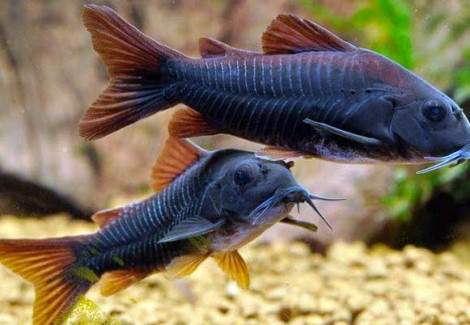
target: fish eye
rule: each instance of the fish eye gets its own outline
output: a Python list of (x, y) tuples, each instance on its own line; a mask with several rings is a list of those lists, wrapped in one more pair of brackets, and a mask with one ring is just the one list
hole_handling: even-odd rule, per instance
[(426, 102), (423, 107), (423, 115), (429, 120), (433, 122), (439, 122), (443, 120), (446, 116), (447, 112), (446, 108), (437, 100), (433, 99)]
[(243, 164), (237, 168), (234, 173), (233, 177), (236, 184), (241, 186), (250, 183), (254, 178), (254, 174), (253, 170), (251, 166), (247, 164)]

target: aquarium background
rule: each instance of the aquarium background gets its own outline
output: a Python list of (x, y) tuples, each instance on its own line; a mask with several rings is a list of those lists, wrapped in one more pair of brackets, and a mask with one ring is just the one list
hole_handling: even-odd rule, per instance
[[(261, 35), (272, 19), (280, 12), (290, 12), (319, 23), (353, 44), (379, 52), (407, 67), (447, 93), (470, 115), (470, 0), (364, 0), (350, 1), (266, 0), (136, 1), (122, 0), (92, 1), (2, 0), (0, 14), (0, 216), (0, 233), (2, 237), (34, 237), (64, 235), (96, 229), (88, 220), (93, 212), (138, 200), (152, 193), (149, 184), (150, 170), (167, 136), (167, 125), (176, 107), (161, 113), (98, 141), (88, 142), (78, 136), (78, 121), (86, 109), (107, 84), (106, 68), (92, 48), (90, 37), (80, 20), (84, 3), (105, 4), (115, 9), (136, 26), (159, 41), (192, 56), (198, 57), (198, 37), (213, 37), (236, 47), (257, 51), (261, 50)], [(467, 164), (422, 175), (414, 173), (426, 166), (353, 165), (339, 164), (313, 159), (297, 159), (293, 170), (299, 181), (314, 194), (348, 198), (341, 202), (318, 202), (319, 206), (334, 227), (332, 232), (306, 206), (300, 209), (300, 218), (318, 224), (319, 230), (314, 234), (285, 225), (276, 225), (251, 246), (248, 261), (254, 268), (252, 276), (256, 294), (230, 293), (233, 287), (212, 264), (203, 269), (219, 279), (208, 299), (198, 285), (212, 286), (203, 272), (175, 286), (163, 278), (149, 282), (143, 297), (134, 291), (126, 298), (126, 292), (118, 294), (123, 301), (114, 316), (121, 324), (135, 324), (127, 311), (142, 303), (150, 310), (157, 305), (161, 310), (177, 305), (186, 306), (188, 314), (195, 307), (210, 314), (217, 311), (223, 318), (204, 318), (210, 323), (223, 323), (233, 315), (262, 324), (265, 306), (272, 306), (273, 319), (281, 323), (300, 322), (326, 324), (376, 323), (378, 315), (370, 312), (368, 303), (356, 309), (337, 303), (343, 299), (362, 299), (342, 296), (333, 283), (347, 278), (348, 269), (357, 266), (359, 282), (347, 280), (358, 291), (374, 281), (366, 272), (377, 272), (379, 281), (387, 282), (394, 271), (406, 270), (407, 260), (413, 260), (410, 272), (414, 271), (413, 259), (427, 261), (429, 268), (453, 273), (459, 288), (468, 282), (470, 252), (470, 171)], [(1, 268), (7, 279), (0, 289), (17, 293), (0, 304), (0, 323), (15, 324), (15, 317), (29, 318), (14, 307), (32, 303), (32, 291), (26, 294), (16, 287), (22, 282)], [(411, 309), (437, 308), (434, 318), (418, 318), (417, 312), (409, 319), (436, 324), (463, 323), (468, 309), (440, 320), (442, 302), (455, 293), (452, 280), (445, 278), (441, 284), (448, 292), (435, 292), (436, 301), (422, 306), (415, 300), (406, 300)], [(194, 139), (200, 146), (209, 149), (232, 147), (253, 150), (262, 146), (230, 136), (221, 135)], [(302, 284), (295, 278), (309, 273), (314, 278), (305, 278), (320, 292), (314, 298), (303, 292), (317, 308), (300, 307), (287, 298), (270, 298), (302, 295)], [(385, 303), (376, 308), (384, 314), (396, 313), (400, 306), (384, 298)], [(224, 292), (225, 305), (216, 307), (206, 301), (216, 302), (219, 289)], [(174, 297), (165, 308), (152, 295), (152, 285), (159, 299)], [(470, 305), (470, 288), (465, 293), (456, 304)], [(98, 298), (100, 307), (106, 302), (107, 313), (113, 310), (113, 300)], [(378, 295), (364, 293), (372, 303), (387, 293), (385, 289)], [(380, 259), (380, 255), (399, 261), (392, 267)], [(192, 324), (192, 319), (175, 318), (174, 324)], [(347, 271), (335, 276), (333, 263)], [(286, 265), (301, 260), (300, 270)], [(347, 316), (344, 320), (336, 316), (342, 307)], [(420, 292), (430, 288), (424, 284), (413, 290)], [(411, 287), (425, 279), (410, 279)], [(340, 259), (344, 255), (357, 257), (346, 261)], [(435, 280), (438, 274), (422, 272)], [(270, 265), (273, 257), (272, 271), (261, 265)], [(325, 292), (339, 292), (333, 298)], [(246, 311), (253, 304), (260, 308)], [(407, 286), (399, 282), (389, 286)], [(137, 303), (128, 303), (136, 295)], [(284, 262), (279, 254), (286, 255)]]

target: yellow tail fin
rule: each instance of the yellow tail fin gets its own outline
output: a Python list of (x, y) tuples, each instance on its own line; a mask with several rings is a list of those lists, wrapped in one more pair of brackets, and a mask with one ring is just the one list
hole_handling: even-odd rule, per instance
[(73, 273), (67, 272), (73, 268), (76, 261), (76, 251), (86, 237), (67, 237), (54, 239), (20, 240), (0, 240), (0, 262), (14, 272), (33, 284), (36, 292), (33, 315), (33, 325), (48, 325), (59, 324), (78, 298), (79, 294), (84, 294), (93, 283), (88, 280), (71, 276)]

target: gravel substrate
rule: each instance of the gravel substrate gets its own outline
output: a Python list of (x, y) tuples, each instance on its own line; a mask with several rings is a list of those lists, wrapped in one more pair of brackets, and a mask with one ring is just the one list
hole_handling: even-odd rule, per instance
[[(338, 243), (332, 246), (326, 257), (311, 253), (306, 245), (301, 243), (258, 245), (254, 243), (243, 249), (240, 253), (245, 257), (251, 272), (251, 287), (249, 291), (240, 291), (233, 282), (229, 281), (212, 260), (205, 262), (191, 277), (177, 281), (169, 281), (163, 276), (155, 275), (111, 297), (105, 298), (99, 295), (98, 285), (86, 295), (90, 300), (79, 305), (68, 324), (176, 324), (333, 324), (337, 325), (356, 324), (470, 324), (470, 267), (461, 263), (452, 253), (434, 254), (424, 249), (408, 247), (403, 251), (395, 251), (380, 246), (369, 250), (361, 243), (351, 244)], [(32, 287), (0, 266), (0, 324), (30, 324), (34, 294)], [(1, 217), (0, 222), (0, 237), (39, 237), (86, 233), (97, 229), (93, 225), (80, 222), (70, 222), (67, 218), (58, 216), (42, 220)]]

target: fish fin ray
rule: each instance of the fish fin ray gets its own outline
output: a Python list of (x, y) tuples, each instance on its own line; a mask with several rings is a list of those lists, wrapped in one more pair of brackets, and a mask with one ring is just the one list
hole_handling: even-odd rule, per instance
[(247, 51), (239, 49), (229, 46), (229, 45), (215, 39), (203, 37), (199, 39), (199, 47), (200, 55), (204, 58), (209, 58), (222, 57), (230, 55), (248, 56), (249, 55), (261, 55), (260, 53)]
[(186, 239), (197, 236), (205, 234), (216, 230), (220, 228), (226, 221), (222, 219), (214, 223), (202, 217), (198, 216), (194, 216), (183, 220), (177, 224), (162, 238), (157, 243), (162, 243)]
[(152, 170), (151, 177), (151, 186), (154, 191), (158, 192), (170, 185), (176, 178), (202, 158), (207, 155), (207, 151), (199, 147), (190, 141), (185, 139), (181, 139), (170, 136), (166, 141)]
[(321, 132), (325, 133), (334, 134), (347, 139), (357, 142), (369, 145), (379, 145), (383, 143), (378, 139), (357, 134), (337, 128), (333, 126), (323, 123), (314, 121), (310, 119), (306, 118), (303, 122), (310, 125)]
[(107, 210), (100, 211), (96, 213), (91, 217), (94, 222), (98, 224), (101, 229), (113, 221), (117, 219), (122, 216), (123, 209), (124, 208), (120, 207), (119, 208), (105, 209)]
[(127, 270), (118, 270), (116, 271), (108, 272), (103, 275), (100, 281), (100, 291), (103, 296), (109, 296), (114, 294), (125, 289), (148, 276), (152, 273), (147, 271)]
[(217, 263), (222, 270), (234, 280), (235, 280), (240, 288), (245, 289), (249, 289), (250, 280), (249, 271), (247, 266), (244, 260), (241, 256), (238, 251), (233, 251), (231, 252), (222, 252), (214, 254), (213, 255)]
[(65, 272), (73, 267), (76, 260), (74, 252), (78, 245), (81, 245), (87, 236), (78, 236), (53, 239), (26, 240), (20, 239), (8, 239), (0, 240), (0, 262), (10, 269), (34, 285), (36, 295), (33, 310), (33, 325), (50, 325), (58, 323), (65, 317), (80, 295), (85, 293), (93, 283), (82, 279), (71, 280), (64, 276)]
[(305, 155), (304, 153), (297, 151), (289, 149), (272, 146), (268, 146), (259, 150), (255, 153), (256, 157), (261, 158), (272, 160), (282, 160), (295, 158), (300, 157)]
[(103, 137), (177, 103), (168, 90), (171, 85), (161, 81), (161, 66), (168, 59), (186, 57), (181, 53), (157, 42), (137, 29), (126, 21), (117, 13), (109, 7), (93, 5), (85, 5), (83, 16), (84, 23), (91, 35), (94, 49), (101, 57), (107, 67), (111, 79), (109, 85), (86, 111), (79, 124), (79, 132), (81, 136), (88, 140), (98, 139)]
[(175, 112), (169, 124), (169, 131), (170, 135), (175, 137), (182, 138), (187, 138), (192, 137), (213, 135), (218, 134), (223, 132), (215, 127), (208, 124), (204, 119), (202, 115), (193, 109), (189, 108), (185, 108), (179, 110)]
[(263, 51), (264, 54), (289, 54), (305, 52), (320, 51), (352, 51), (356, 49), (355, 46), (343, 40), (329, 31), (309, 20), (301, 18), (291, 14), (280, 14), (273, 20), (271, 24), (264, 33), (262, 37)]
[(209, 253), (202, 253), (200, 254), (195, 254), (182, 256), (174, 258), (165, 268), (165, 274), (168, 278), (173, 279), (181, 278), (182, 277), (187, 276), (193, 273), (197, 268), (209, 255)]

